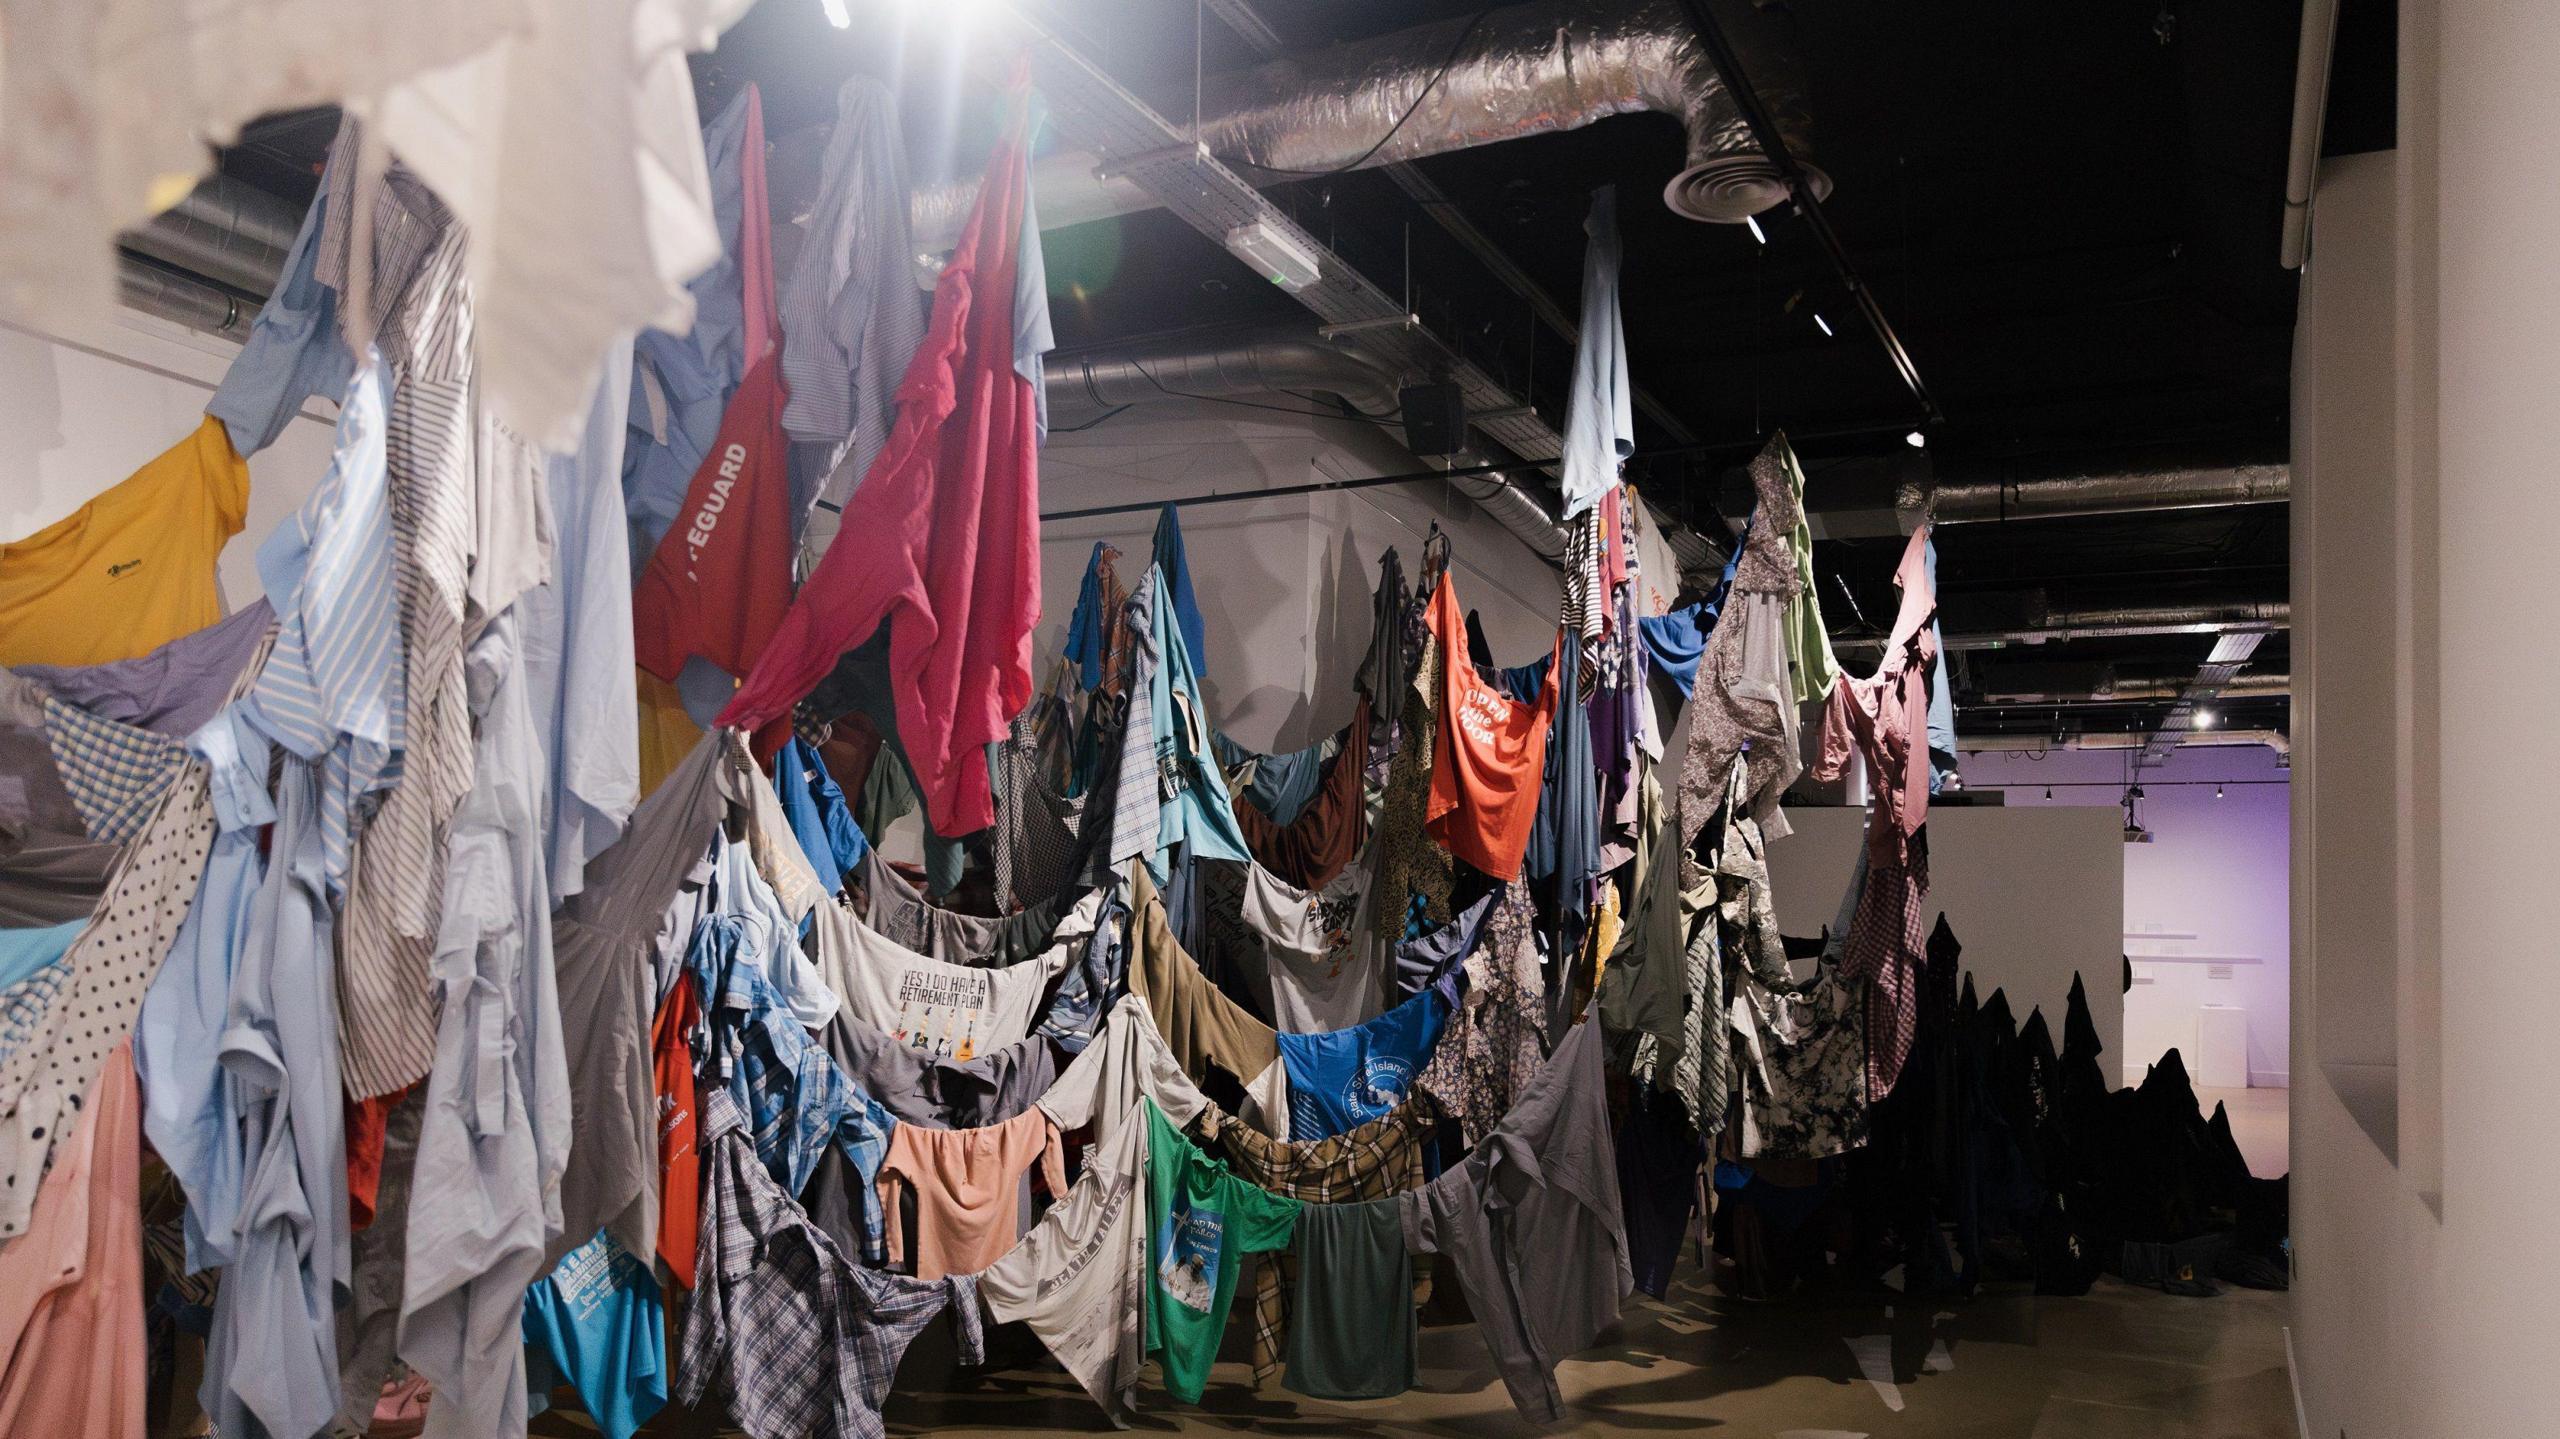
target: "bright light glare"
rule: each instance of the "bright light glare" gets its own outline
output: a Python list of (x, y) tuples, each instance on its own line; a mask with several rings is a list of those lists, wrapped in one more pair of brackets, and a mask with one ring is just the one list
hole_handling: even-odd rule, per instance
[(1922, 431), (1916, 429), (1907, 433), (1905, 437), (1906, 444), (1914, 448), (1925, 448), (1927, 442), (1926, 437)]
[(1746, 225), (1757, 242), (1765, 246), (1768, 242), (1766, 235), (1757, 222), (1756, 217), (1746, 216)]
[(2209, 707), (2200, 707), (2194, 713), (2194, 727), (2201, 730), (2208, 730), (2214, 727), (2218, 718), (2216, 711)]
[(821, 7), (829, 23), (836, 29), (849, 29), (852, 22), (845, 0), (820, 0)]
[(1826, 337), (1832, 336), (1834, 332), (1827, 320), (1817, 311), (1814, 315), (1814, 321)]

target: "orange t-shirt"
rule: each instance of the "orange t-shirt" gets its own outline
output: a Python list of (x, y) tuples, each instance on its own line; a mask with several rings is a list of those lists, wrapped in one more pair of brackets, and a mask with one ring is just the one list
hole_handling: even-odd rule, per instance
[(1442, 576), (1431, 602), (1427, 622), (1441, 644), (1442, 697), (1434, 743), (1427, 829), (1458, 858), (1500, 881), (1518, 877), (1535, 821), (1549, 729), (1557, 697), (1557, 666), (1569, 660), (1560, 647), (1537, 703), (1525, 704), (1512, 700), (1476, 675), (1451, 575)]
[(658, 1256), (677, 1286), (691, 1289), (698, 1242), (700, 1167), (696, 1149), (697, 1117), (694, 1070), (686, 1035), (696, 1024), (700, 1011), (695, 976), (684, 973), (659, 1007), (652, 1030), (653, 1074), (657, 1096), (661, 1178)]

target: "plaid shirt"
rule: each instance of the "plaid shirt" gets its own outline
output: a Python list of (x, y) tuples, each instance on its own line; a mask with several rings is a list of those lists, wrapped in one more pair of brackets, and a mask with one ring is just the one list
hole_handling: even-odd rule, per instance
[(676, 1396), (690, 1407), (717, 1393), (734, 1423), (756, 1439), (883, 1439), (880, 1409), (901, 1357), (916, 1335), (947, 1307), (954, 1318), (962, 1364), (983, 1362), (983, 1334), (974, 1276), (924, 1281), (857, 1268), (764, 1171), (748, 1136), (745, 1117), (726, 1090), (711, 1087), (701, 1092), (700, 1141), (705, 1163), (694, 1295), (683, 1311), (676, 1361)]
[(787, 1196), (804, 1195), (824, 1151), (838, 1147), (857, 1172), (865, 1259), (885, 1257), (885, 1228), (880, 1207), (871, 1197), (897, 1121), (850, 1078), (827, 1051), (796, 1022), (783, 998), (755, 967), (752, 950), (763, 922), (757, 917), (721, 914), (703, 917), (696, 925), (689, 962), (705, 995), (714, 996), (703, 1017), (708, 1031), (704, 1077), (726, 1089), (751, 1127), (751, 1147)]
[(93, 840), (122, 845), (138, 835), (188, 760), (183, 743), (154, 732), (100, 717), (49, 695), (43, 700), (43, 730), (60, 777)]
[[(1427, 1100), (1417, 1094), (1379, 1118), (1342, 1134), (1315, 1141), (1285, 1142), (1272, 1139), (1209, 1102), (1196, 1124), (1202, 1136), (1221, 1145), (1234, 1174), (1272, 1192), (1310, 1203), (1345, 1203), (1387, 1198), (1422, 1187), (1425, 1178), (1421, 1144), (1436, 1122)], [(1291, 1298), (1296, 1285), (1295, 1255), (1265, 1256), (1254, 1268), (1251, 1360), (1257, 1385), (1282, 1368)], [(1429, 1299), (1428, 1275), (1416, 1274), (1415, 1302), (1418, 1306)]]

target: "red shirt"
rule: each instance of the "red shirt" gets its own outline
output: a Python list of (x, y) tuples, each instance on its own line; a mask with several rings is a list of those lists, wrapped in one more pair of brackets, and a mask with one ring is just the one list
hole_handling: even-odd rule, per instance
[(681, 509), (634, 586), (634, 639), (637, 662), (655, 676), (673, 681), (689, 657), (699, 655), (735, 676), (749, 673), (791, 605), (792, 551), (788, 444), (780, 420), (788, 394), (780, 373), (759, 98), (749, 89), (741, 164), (746, 374), (725, 410), (713, 444), (692, 479)]
[(1458, 858), (1505, 882), (1519, 876), (1535, 820), (1549, 728), (1556, 702), (1559, 665), (1573, 661), (1560, 645), (1539, 698), (1533, 705), (1513, 701), (1478, 676), (1469, 657), (1466, 634), (1451, 575), (1443, 574), (1432, 597), (1428, 622), (1440, 643), (1442, 662), (1441, 710), (1435, 736), (1427, 817), (1428, 830)]
[(784, 716), (848, 650), (888, 623), (898, 728), (933, 828), (946, 836), (970, 833), (993, 823), (992, 789), (982, 746), (1001, 738), (1031, 695), (1030, 636), (1039, 614), (1036, 400), (1032, 387), (1013, 367), (1015, 271), (1025, 197), (1025, 125), (1019, 114), (990, 160), (976, 209), (936, 287), (930, 328), (899, 385), (897, 423), (872, 468), (846, 504), (839, 533), (798, 595), (770, 645), (718, 722), (752, 730)]
[(658, 1256), (678, 1287), (693, 1288), (699, 1221), (700, 1164), (696, 1152), (697, 1115), (693, 1061), (685, 1036), (696, 1026), (700, 1009), (695, 977), (684, 973), (659, 1007), (652, 1030), (653, 1075), (658, 1107), (659, 1160), (661, 1169)]

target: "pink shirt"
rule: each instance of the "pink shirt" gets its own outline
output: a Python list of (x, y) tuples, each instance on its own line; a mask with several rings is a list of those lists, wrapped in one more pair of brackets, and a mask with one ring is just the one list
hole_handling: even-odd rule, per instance
[(128, 1042), (109, 1055), (69, 1142), (56, 1148), (54, 1166), (42, 1181), (27, 1231), (0, 1251), (0, 1435), (46, 1435), (51, 1439), (140, 1439), (145, 1431), (146, 1347), (143, 1324), (138, 1091)]
[[(1068, 1191), (1058, 1131), (1046, 1113), (1035, 1107), (996, 1126), (946, 1131), (903, 1122), (896, 1127), (877, 1179), (884, 1212), (896, 1216), (900, 1184), (911, 1185), (917, 1194), (915, 1275), (924, 1281), (981, 1271), (1008, 1252), (1019, 1238), (1027, 1218), (1020, 1203), (1025, 1173), (1036, 1163), (1050, 1196), (1061, 1197)], [(901, 1225), (889, 1225), (893, 1261), (899, 1257)]]
[(1913, 533), (1894, 579), (1902, 591), (1899, 610), (1878, 671), (1866, 680), (1840, 675), (1826, 702), (1819, 755), (1811, 773), (1818, 780), (1838, 779), (1853, 749), (1867, 762), (1878, 810), (1893, 822), (1869, 826), (1870, 859), (1877, 864), (1918, 866), (1921, 862), (1912, 842), (1926, 820), (1930, 774), (1926, 735), (1929, 682), (1935, 663), (1935, 597), (1924, 560), (1930, 527), (1923, 525)]

